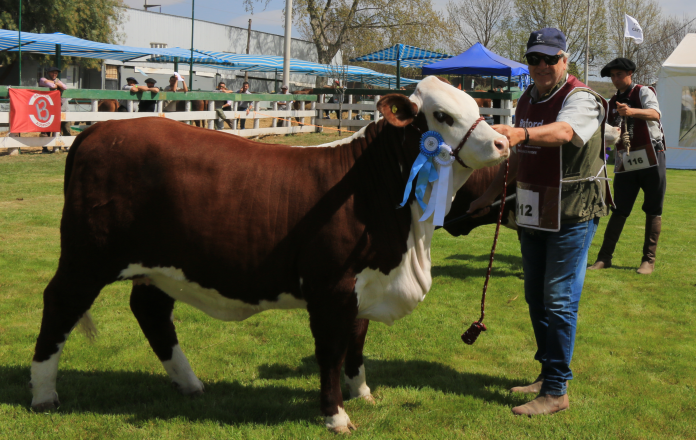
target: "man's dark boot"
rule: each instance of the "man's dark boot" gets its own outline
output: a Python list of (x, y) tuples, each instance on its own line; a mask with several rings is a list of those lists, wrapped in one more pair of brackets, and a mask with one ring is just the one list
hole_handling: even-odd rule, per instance
[(587, 268), (590, 270), (603, 269), (611, 267), (613, 254), (618, 241), (627, 218), (615, 212), (611, 216), (605, 231), (603, 243), (601, 247), (596, 262), (591, 266)]
[(637, 271), (638, 274), (650, 274), (654, 271), (654, 267), (656, 254), (656, 249), (661, 230), (661, 216), (646, 216), (645, 237), (644, 242), (642, 263)]

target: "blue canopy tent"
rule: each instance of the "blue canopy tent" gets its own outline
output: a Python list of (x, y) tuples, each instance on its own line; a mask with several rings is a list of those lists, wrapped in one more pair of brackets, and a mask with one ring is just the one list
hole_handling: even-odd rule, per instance
[(397, 45), (349, 60), (352, 62), (371, 62), (389, 65), (396, 66), (396, 88), (399, 88), (401, 84), (400, 75), (400, 68), (402, 65), (406, 67), (420, 67), (434, 60), (451, 58), (451, 55), (434, 52), (412, 46), (401, 44), (395, 44)]
[(527, 66), (512, 60), (507, 59), (494, 53), (486, 48), (481, 43), (477, 43), (461, 54), (454, 57), (424, 66), (422, 70), (424, 75), (458, 74), (463, 75), (483, 75), (495, 77), (506, 77), (508, 80), (508, 88), (512, 77), (529, 75), (529, 70)]

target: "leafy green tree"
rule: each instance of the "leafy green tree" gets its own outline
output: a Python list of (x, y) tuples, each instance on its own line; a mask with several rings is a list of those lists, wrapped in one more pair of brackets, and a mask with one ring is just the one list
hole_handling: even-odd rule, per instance
[[(121, 38), (117, 31), (122, 21), (123, 7), (123, 0), (22, 0), (22, 32), (49, 33), (60, 32), (80, 38), (98, 42), (111, 43), (118, 43)], [(0, 28), (10, 30), (18, 30), (19, 24), (19, 0), (0, 0)], [(100, 68), (101, 60), (82, 58), (71, 59), (66, 56), (65, 62), (77, 63), (89, 68)], [(17, 52), (1, 52), (0, 57), (0, 63), (9, 64), (13, 67), (17, 59)], [(50, 62), (47, 56), (37, 58)]]

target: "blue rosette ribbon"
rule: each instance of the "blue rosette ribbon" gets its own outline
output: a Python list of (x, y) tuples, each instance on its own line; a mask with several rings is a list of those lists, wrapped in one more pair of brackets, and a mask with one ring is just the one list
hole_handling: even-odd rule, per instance
[(413, 185), (413, 181), (416, 180), (415, 192), (415, 196), (422, 209), (426, 210), (426, 205), (423, 199), (428, 183), (432, 183), (438, 179), (438, 173), (434, 165), (433, 160), (441, 151), (441, 145), (445, 144), (442, 137), (438, 132), (432, 131), (427, 131), (422, 135), (420, 145), (420, 152), (412, 166), (407, 184), (404, 193), (403, 201), (400, 205), (402, 208), (407, 202)]

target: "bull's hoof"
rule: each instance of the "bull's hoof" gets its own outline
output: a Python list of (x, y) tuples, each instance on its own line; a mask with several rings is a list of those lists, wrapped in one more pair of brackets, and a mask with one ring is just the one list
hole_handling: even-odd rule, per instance
[(353, 431), (357, 429), (352, 423), (353, 422), (348, 422), (347, 426), (340, 426), (329, 428), (330, 431), (336, 434), (351, 434), (351, 431)]
[(59, 400), (57, 398), (53, 401), (50, 401), (32, 405), (32, 410), (36, 412), (45, 412), (57, 409), (60, 404)]
[(371, 394), (369, 394), (367, 395), (358, 397), (361, 399), (372, 405), (376, 405), (376, 402), (374, 398)]
[(172, 381), (172, 387), (178, 391), (181, 395), (193, 397), (202, 396), (204, 393), (204, 386), (202, 382), (198, 381), (198, 386), (183, 386), (176, 382)]

